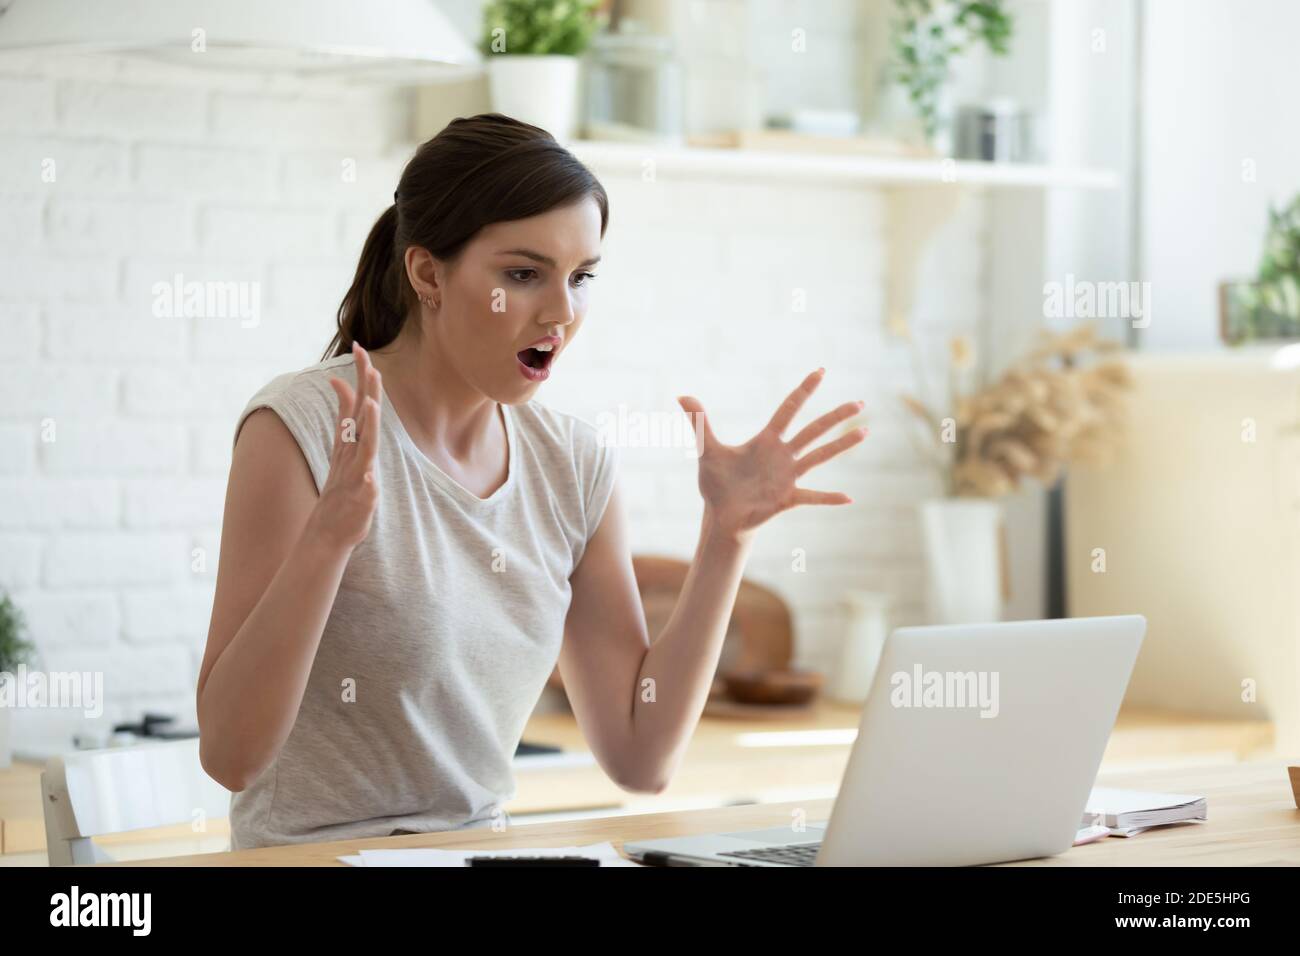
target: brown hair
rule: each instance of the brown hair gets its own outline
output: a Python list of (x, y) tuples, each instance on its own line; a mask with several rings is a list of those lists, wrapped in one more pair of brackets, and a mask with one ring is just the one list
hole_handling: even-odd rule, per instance
[(419, 147), (402, 172), (392, 205), (382, 213), (365, 241), (353, 281), (342, 301), (337, 316), (338, 330), (322, 358), (326, 359), (350, 353), (354, 340), (367, 349), (382, 348), (397, 337), (416, 298), (403, 266), (405, 250), (415, 244), (443, 261), (453, 260), (482, 228), (493, 223), (523, 219), (593, 196), (600, 209), (602, 238), (608, 222), (608, 198), (597, 177), (544, 130), (496, 112), (456, 119)]

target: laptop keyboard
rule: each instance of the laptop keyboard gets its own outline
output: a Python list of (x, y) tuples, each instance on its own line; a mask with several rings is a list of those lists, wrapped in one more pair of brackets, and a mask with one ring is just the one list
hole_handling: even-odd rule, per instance
[(821, 845), (820, 841), (812, 843), (785, 845), (746, 850), (719, 852), (718, 856), (726, 857), (792, 866), (813, 866), (816, 857)]

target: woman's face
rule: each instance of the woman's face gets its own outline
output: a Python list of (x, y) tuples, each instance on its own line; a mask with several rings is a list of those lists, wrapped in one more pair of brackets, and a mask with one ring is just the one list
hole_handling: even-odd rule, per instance
[(432, 260), (416, 272), (433, 279), (432, 295), (438, 307), (424, 315), (424, 328), (439, 354), (455, 368), (463, 380), (485, 395), (503, 404), (528, 402), (551, 374), (562, 374), (562, 353), (574, 338), (586, 314), (591, 283), (600, 254), (600, 211), (593, 197), (526, 219), (492, 224), (482, 229), (450, 264)]

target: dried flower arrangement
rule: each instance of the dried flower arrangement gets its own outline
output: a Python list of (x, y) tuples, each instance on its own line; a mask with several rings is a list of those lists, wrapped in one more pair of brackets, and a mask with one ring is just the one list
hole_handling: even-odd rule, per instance
[(1128, 369), (1119, 357), (1102, 357), (1121, 348), (1119, 343), (1099, 339), (1091, 323), (1061, 334), (1043, 333), (1040, 343), (994, 382), (963, 396), (956, 387), (957, 373), (973, 365), (973, 348), (964, 336), (950, 340), (950, 380), (954, 411), (951, 416), (938, 416), (916, 397), (904, 394), (903, 402), (925, 425), (932, 440), (926, 450), (943, 474), (948, 496), (995, 497), (1015, 490), (1024, 478), (1035, 478), (1047, 487), (1055, 483), (1065, 465), (1074, 462), (1102, 464), (1112, 455), (1123, 421), (1124, 395), (1131, 385)]

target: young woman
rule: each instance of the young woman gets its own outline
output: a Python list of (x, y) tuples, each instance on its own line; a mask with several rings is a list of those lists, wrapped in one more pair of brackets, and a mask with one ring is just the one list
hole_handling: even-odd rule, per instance
[(703, 439), (698, 465), (704, 517), (692, 567), (671, 620), (652, 642), (645, 629), (611, 452), (591, 425), (532, 400), (582, 326), (608, 217), (606, 192), (592, 174), (543, 130), (494, 113), (456, 120), (417, 150), (364, 246), (354, 280), (339, 310), (337, 333), (322, 363), (274, 379), (250, 400), (236, 427), (213, 616), (197, 690), (202, 766), (231, 792), (232, 849), (491, 825), (515, 792), (510, 763), (524, 725), (557, 661), (583, 735), (606, 774), (629, 791), (659, 792), (669, 781), (703, 710), (755, 528), (796, 504), (848, 504), (848, 496), (796, 487), (803, 474), (862, 440), (861, 428), (813, 449), (813, 442), (862, 407), (849, 402), (784, 438), (824, 371), (811, 373), (750, 442), (730, 447), (714, 437), (697, 399), (679, 399)]

